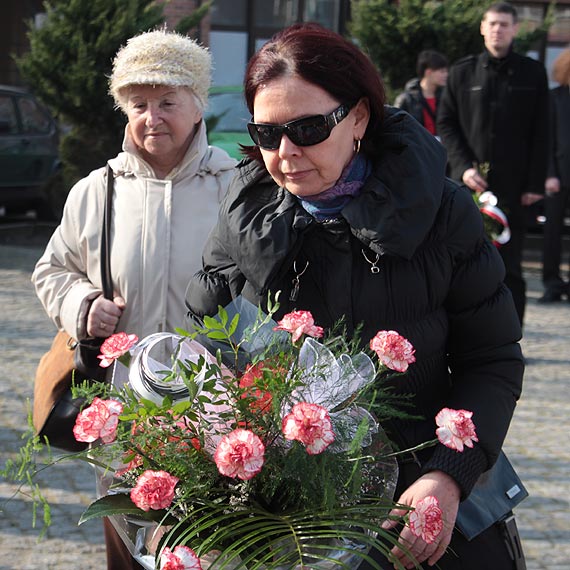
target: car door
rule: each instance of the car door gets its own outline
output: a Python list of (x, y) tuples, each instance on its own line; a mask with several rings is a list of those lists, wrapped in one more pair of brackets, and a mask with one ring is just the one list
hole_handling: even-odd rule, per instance
[(11, 93), (0, 93), (0, 187), (11, 187), (20, 185), (20, 178), (19, 173), (26, 168), (25, 162), (28, 160), (23, 157), (22, 151), (26, 146), (21, 137), (15, 100)]
[(21, 153), (18, 160), (19, 166), (18, 174), (21, 186), (34, 186), (43, 184), (52, 173), (58, 153), (57, 144), (57, 138), (55, 126), (50, 116), (38, 103), (35, 99), (30, 96), (21, 95), (15, 98), (16, 108), (19, 118), (20, 131), (19, 146)]

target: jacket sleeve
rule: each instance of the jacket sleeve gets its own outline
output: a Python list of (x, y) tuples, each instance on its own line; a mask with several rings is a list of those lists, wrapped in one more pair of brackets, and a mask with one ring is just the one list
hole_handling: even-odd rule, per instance
[(409, 95), (404, 91), (397, 96), (394, 103), (394, 107), (395, 107), (399, 108), (408, 112), (410, 111), (410, 106)]
[(227, 252), (219, 238), (219, 221), (217, 226), (213, 229), (205, 245), (202, 258), (203, 268), (192, 277), (186, 291), (186, 298), (185, 302), (187, 310), (186, 314), (188, 330), (191, 330), (193, 324), (200, 323), (204, 316), (211, 316), (217, 314), (219, 306), (226, 306), (240, 293), (245, 283), (245, 279)]
[(91, 301), (102, 293), (101, 289), (89, 279), (90, 267), (99, 272), (99, 230), (92, 224), (101, 219), (95, 185), (104, 185), (101, 171), (95, 171), (89, 177), (78, 182), (70, 192), (65, 205), (61, 222), (54, 232), (43, 254), (36, 265), (31, 278), (38, 297), (47, 313), (59, 330), (64, 330), (74, 338), (81, 339), (86, 338), (86, 319)]
[(549, 123), (548, 152), (548, 162), (547, 177), (556, 177), (560, 179), (560, 173), (557, 172), (556, 163), (557, 144), (558, 138), (558, 128), (559, 126), (557, 114), (557, 103), (554, 90), (550, 91), (549, 106)]
[[(273, 203), (277, 187), (261, 163), (250, 159), (244, 159), (238, 164), (231, 184), (220, 206), (217, 224), (210, 233), (203, 251), (202, 260), (202, 269), (193, 276), (186, 290), (186, 318), (190, 330), (195, 322), (199, 324), (203, 317), (217, 314), (219, 306), (225, 306), (242, 294), (247, 295), (247, 289), (251, 290), (251, 284), (246, 277), (245, 270), (240, 262), (245, 247), (250, 257), (252, 253), (250, 245), (251, 218), (257, 215), (263, 217), (263, 207)], [(253, 195), (253, 208), (249, 202)], [(256, 188), (253, 193), (250, 188)]]
[(463, 131), (459, 115), (459, 106), (461, 102), (457, 100), (460, 92), (460, 69), (452, 67), (438, 107), (437, 116), (437, 131), (447, 151), (452, 177), (461, 181), (463, 173), (468, 169), (473, 167), (476, 157), (469, 145)]
[(549, 112), (549, 93), (548, 82), (545, 69), (541, 64), (537, 64), (537, 97), (534, 110), (533, 125), (533, 135), (530, 141), (531, 146), (529, 155), (530, 157), (529, 174), (525, 191), (538, 194), (544, 194), (544, 183), (547, 173), (548, 167), (549, 129), (550, 131)]
[(454, 260), (455, 268), (446, 303), (449, 325), (448, 358), (452, 387), (447, 406), (456, 409), (467, 409), (473, 412), (473, 418), (479, 442), (472, 448), (466, 448), (461, 455), (439, 443), (423, 471), (440, 469), (451, 475), (459, 484), (464, 498), (468, 495), (479, 476), (493, 465), (497, 458), (507, 433), (516, 403), (521, 393), (524, 368), (520, 346), (521, 330), (510, 292), (504, 284), (504, 265), (495, 247), (484, 237), (480, 215), (467, 191), (462, 187), (454, 195), (447, 236), (449, 252)]

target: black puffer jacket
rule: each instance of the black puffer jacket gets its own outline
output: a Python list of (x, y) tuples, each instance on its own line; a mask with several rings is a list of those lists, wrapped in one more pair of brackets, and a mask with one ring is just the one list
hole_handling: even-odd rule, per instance
[[(405, 112), (388, 109), (382, 133), (378, 140), (373, 172), (358, 195), (343, 210), (339, 221), (318, 223), (300, 207), (295, 197), (275, 184), (260, 163), (243, 162), (221, 209), (219, 221), (209, 239), (204, 254), (204, 269), (191, 281), (187, 293), (187, 305), (192, 318), (214, 313), (241, 293), (253, 303), (263, 305), (268, 291), (282, 291), (280, 314), (296, 309), (311, 310), (318, 325), (328, 327), (344, 315), (349, 328), (363, 322), (362, 341), (367, 342), (380, 329), (395, 329), (410, 340), (416, 349), (417, 362), (409, 368), (409, 374), (394, 381), (396, 392), (414, 394), (415, 410), (426, 418), (422, 421), (400, 421), (386, 427), (400, 445), (413, 445), (434, 438), (434, 416), (443, 406), (473, 410), (480, 443), (460, 454), (441, 445), (428, 449), (422, 457), (424, 470), (441, 469), (456, 479), (466, 497), (479, 475), (494, 462), (502, 444), (521, 388), (523, 365), (518, 343), (521, 333), (509, 290), (502, 284), (504, 268), (495, 248), (484, 238), (480, 215), (467, 191), (444, 177), (445, 153), (441, 145)], [(288, 301), (295, 275), (301, 273), (297, 301)], [(372, 261), (381, 271), (371, 273)]]

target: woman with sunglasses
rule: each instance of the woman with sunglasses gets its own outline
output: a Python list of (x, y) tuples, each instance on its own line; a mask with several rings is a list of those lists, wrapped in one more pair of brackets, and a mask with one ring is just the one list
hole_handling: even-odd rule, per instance
[[(191, 320), (199, 320), (240, 295), (264, 308), (269, 293), (281, 292), (279, 316), (294, 310), (310, 310), (319, 326), (330, 327), (343, 318), (349, 336), (361, 325), (360, 339), (366, 343), (379, 329), (394, 329), (409, 339), (416, 349), (416, 361), (407, 374), (392, 381), (395, 394), (413, 394), (411, 413), (423, 419), (399, 419), (383, 426), (402, 449), (434, 438), (436, 413), (444, 407), (471, 410), (480, 442), (460, 453), (439, 445), (401, 459), (396, 500), (412, 507), (428, 495), (437, 496), (446, 525), (434, 543), (427, 544), (404, 527), (392, 529), (419, 563), (444, 569), (510, 569), (515, 567), (498, 524), (468, 542), (454, 527), (460, 501), (467, 497), (478, 479), (497, 459), (521, 390), (523, 363), (519, 342), (521, 331), (511, 296), (503, 282), (504, 268), (495, 247), (485, 238), (481, 218), (468, 192), (445, 178), (446, 156), (443, 146), (406, 112), (386, 107), (382, 80), (376, 68), (358, 48), (342, 37), (315, 24), (297, 24), (277, 34), (249, 61), (244, 82), (246, 102), (253, 117), (248, 129), (256, 146), (247, 149), (249, 160), (241, 162), (203, 255), (203, 270), (194, 276), (185, 296)], [(394, 548), (389, 561), (376, 552), (381, 568), (392, 568), (399, 560), (406, 569), (416, 566), (400, 548)]]

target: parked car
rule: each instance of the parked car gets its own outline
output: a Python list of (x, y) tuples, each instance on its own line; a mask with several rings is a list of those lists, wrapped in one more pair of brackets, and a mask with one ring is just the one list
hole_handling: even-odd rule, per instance
[(0, 207), (11, 213), (20, 213), (34, 208), (39, 218), (51, 218), (51, 211), (43, 195), (42, 189), (60, 167), (58, 151), (59, 138), (57, 124), (49, 112), (33, 95), (22, 88), (0, 85)]
[(208, 129), (208, 139), (210, 144), (223, 148), (233, 157), (239, 160), (244, 157), (240, 151), (240, 144), (250, 147), (253, 143), (247, 131), (247, 124), (251, 117), (246, 106), (241, 85), (228, 87), (213, 87), (210, 91), (208, 108), (206, 109), (205, 118)]

